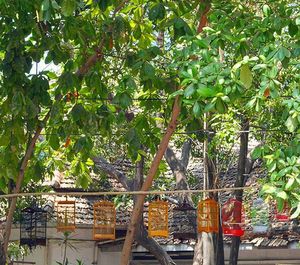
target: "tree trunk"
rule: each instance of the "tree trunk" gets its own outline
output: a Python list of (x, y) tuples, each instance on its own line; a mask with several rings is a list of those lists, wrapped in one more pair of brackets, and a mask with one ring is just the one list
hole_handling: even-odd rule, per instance
[(193, 265), (202, 265), (203, 263), (203, 243), (202, 236), (203, 235), (199, 234), (197, 236), (197, 242), (194, 248), (194, 254), (193, 261)]
[[(221, 215), (219, 215), (219, 232), (217, 236), (216, 243), (216, 265), (225, 265), (224, 248), (223, 233), (222, 224)], [(221, 209), (220, 210), (221, 212)]]
[[(173, 150), (169, 147), (167, 149), (164, 156), (176, 180), (176, 189), (181, 190), (190, 190), (187, 180), (186, 176), (186, 172), (190, 155), (191, 146), (191, 142), (190, 139), (186, 141), (185, 141), (183, 145), (181, 156), (181, 157), (180, 161), (176, 156)], [(178, 200), (179, 204), (183, 204), (185, 202), (192, 206), (193, 202), (190, 194), (181, 194), (179, 195), (178, 196)]]
[[(180, 113), (180, 109), (178, 97), (176, 97), (175, 100), (172, 113), (171, 120), (169, 124), (165, 134), (160, 144), (156, 154), (153, 160), (147, 176), (145, 180), (141, 189), (143, 191), (147, 191), (152, 185), (153, 180), (159, 166), (161, 160), (165, 152), (168, 145), (170, 139), (176, 127), (177, 119)], [(139, 218), (142, 212), (144, 203), (145, 195), (139, 195), (133, 210), (130, 222), (128, 226), (125, 240), (122, 251), (121, 260), (121, 265), (128, 265), (130, 258), (131, 248)]]
[[(24, 156), (22, 160), (18, 175), (16, 179), (16, 184), (13, 193), (16, 194), (20, 192), (25, 172), (27, 168), (28, 163), (33, 153), (36, 142), (38, 139), (42, 130), (47, 123), (51, 113), (52, 106), (43, 120), (37, 128), (35, 133), (29, 143)], [(6, 220), (6, 224), (4, 234), (3, 250), (5, 257), (6, 255), (8, 246), (11, 232), (11, 228), (13, 220), (13, 215), (16, 209), (17, 197), (13, 197), (11, 200)], [(87, 73), (90, 68), (99, 60), (103, 57), (101, 53), (104, 45), (104, 41), (102, 40), (98, 48), (98, 52), (89, 57), (85, 64), (80, 67), (76, 73), (80, 77)], [(56, 99), (56, 101), (60, 101), (63, 95), (59, 95)]]
[(3, 265), (6, 263), (6, 254), (4, 250), (4, 247), (3, 242), (0, 242), (0, 264), (4, 264)]
[(171, 258), (165, 250), (152, 238), (148, 238), (148, 233), (145, 227), (141, 222), (138, 226), (136, 236), (136, 241), (154, 255), (155, 257), (161, 265), (174, 265), (176, 264)]
[[(240, 136), (240, 147), (238, 165), (238, 173), (235, 184), (235, 187), (244, 187), (246, 169), (247, 163), (248, 146), (249, 130), (249, 120), (244, 118), (242, 118), (241, 125), (242, 131), (243, 131)], [(230, 252), (229, 264), (232, 265), (236, 265), (238, 264), (238, 260), (240, 241), (240, 237), (232, 237), (232, 242)], [(242, 202), (243, 190), (239, 190), (235, 192), (236, 199)], [(249, 171), (251, 170), (250, 168)]]

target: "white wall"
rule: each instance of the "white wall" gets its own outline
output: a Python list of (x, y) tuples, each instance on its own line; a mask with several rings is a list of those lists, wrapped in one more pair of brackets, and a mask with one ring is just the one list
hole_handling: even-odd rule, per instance
[[(96, 262), (98, 253), (97, 244), (92, 238), (92, 229), (88, 226), (81, 226), (76, 229), (76, 231), (70, 235), (69, 244), (67, 250), (67, 255), (69, 262), (73, 265), (77, 264), (76, 259), (80, 260), (86, 265), (98, 264), (94, 262)], [(64, 253), (63, 234), (57, 232), (55, 227), (52, 226), (47, 229), (47, 247), (39, 246), (33, 250), (31, 254), (23, 259), (25, 261), (30, 262), (34, 262), (38, 265), (57, 265), (56, 261), (62, 262)], [(18, 241), (20, 237), (19, 230), (18, 226), (12, 229), (11, 240), (14, 241)]]

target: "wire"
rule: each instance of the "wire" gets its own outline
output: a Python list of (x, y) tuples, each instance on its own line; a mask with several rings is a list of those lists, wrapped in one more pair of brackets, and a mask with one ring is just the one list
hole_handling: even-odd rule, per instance
[[(233, 132), (236, 134), (245, 133), (256, 133), (261, 132), (259, 133), (270, 132), (279, 132), (282, 134), (287, 134), (292, 135), (297, 133), (298, 132), (293, 132), (285, 131), (278, 129), (262, 129), (258, 130), (241, 130)], [(197, 130), (195, 130), (183, 132), (174, 132), (175, 135), (186, 135), (198, 133), (211, 134), (215, 134), (219, 131), (213, 131), (201, 129)], [(58, 133), (42, 133), (40, 135), (46, 136), (57, 135), (61, 135)], [(72, 134), (68, 134), (68, 136), (80, 136), (85, 135), (82, 133), (70, 133)], [(87, 134), (90, 136), (103, 136), (103, 134), (99, 133), (96, 133), (92, 134)], [(126, 133), (111, 133), (111, 135), (115, 135), (122, 136), (126, 135)], [(143, 134), (153, 135), (154, 133), (150, 131), (145, 131), (147, 132), (143, 132)], [(159, 132), (164, 135), (165, 131), (164, 131)]]
[[(82, 97), (79, 95), (76, 99), (83, 101), (111, 101), (114, 99), (112, 98), (102, 98), (94, 97), (96, 98), (90, 97)], [(132, 101), (166, 101), (169, 99), (166, 97), (159, 97), (155, 98), (131, 98)], [(289, 98), (293, 98), (293, 96), (285, 96), (281, 95), (283, 96), (278, 96), (278, 98), (282, 98), (286, 99)], [(251, 99), (254, 97), (248, 96), (243, 96), (239, 98), (246, 99)], [(216, 97), (211, 96), (213, 97), (208, 97), (202, 100), (208, 99), (212, 99)]]
[(76, 196), (80, 197), (85, 196), (106, 196), (111, 195), (115, 196), (122, 195), (143, 195), (168, 194), (187, 194), (191, 193), (193, 194), (197, 193), (210, 192), (222, 192), (238, 190), (244, 190), (253, 189), (253, 187), (233, 187), (231, 188), (210, 189), (188, 190), (184, 190), (162, 191), (122, 191), (94, 192), (46, 192), (24, 193), (20, 193), (0, 195), (0, 199), (7, 198), (23, 197), (38, 196), (64, 196), (66, 195), (71, 196)]

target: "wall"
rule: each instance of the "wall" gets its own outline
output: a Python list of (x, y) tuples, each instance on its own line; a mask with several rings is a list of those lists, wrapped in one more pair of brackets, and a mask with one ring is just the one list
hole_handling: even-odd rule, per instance
[[(92, 229), (87, 226), (79, 226), (77, 230), (73, 233), (72, 233), (68, 242), (67, 255), (70, 265), (77, 265), (76, 259), (80, 260), (86, 265), (91, 265), (96, 264), (98, 252), (97, 248), (97, 244), (92, 238)], [(57, 265), (56, 261), (62, 262), (64, 253), (63, 234), (57, 232), (55, 226), (49, 226), (47, 230), (47, 247), (38, 247), (32, 251), (32, 252), (29, 256), (25, 257), (23, 261), (30, 262), (34, 262), (38, 265)], [(19, 232), (19, 228), (15, 226), (12, 230), (11, 239), (13, 241), (18, 241), (20, 236)]]
[[(121, 239), (115, 241), (111, 244), (102, 242), (97, 242), (92, 240), (92, 230), (90, 226), (78, 226), (77, 231), (72, 234), (69, 241), (72, 247), (68, 246), (67, 253), (70, 265), (76, 265), (76, 259), (82, 260), (85, 265), (117, 265), (120, 263), (123, 240)], [(240, 250), (239, 261), (239, 265), (257, 265), (296, 264), (300, 265), (300, 249), (291, 248), (289, 249), (259, 249), (255, 248), (250, 244), (244, 244)], [(34, 262), (38, 265), (57, 265), (56, 261), (62, 261), (63, 257), (63, 237), (62, 233), (57, 233), (56, 228), (50, 225), (47, 230), (47, 247), (38, 247), (28, 256), (23, 260), (29, 262)], [(163, 246), (166, 250), (180, 257), (180, 253), (189, 253), (192, 258), (192, 247), (189, 245), (180, 244), (178, 245), (169, 245)], [(157, 265), (158, 263), (154, 260), (143, 260), (143, 252), (146, 257), (145, 249), (139, 246), (133, 250), (141, 257), (137, 264), (144, 265)], [(15, 241), (19, 241), (19, 228), (15, 226), (12, 230), (11, 240)], [(186, 260), (176, 260), (176, 265), (191, 265), (192, 261), (191, 258)], [(229, 254), (229, 250), (226, 246), (225, 255), (228, 259)]]

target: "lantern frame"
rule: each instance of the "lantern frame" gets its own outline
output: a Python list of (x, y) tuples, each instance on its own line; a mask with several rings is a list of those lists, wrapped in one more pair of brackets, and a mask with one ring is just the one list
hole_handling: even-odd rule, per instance
[(168, 211), (169, 205), (168, 207), (168, 202), (160, 200), (150, 202), (148, 208), (148, 233), (149, 237), (168, 237), (169, 234), (168, 229)]
[(116, 220), (116, 211), (114, 203), (107, 201), (101, 201), (94, 203), (93, 210), (94, 208), (94, 215), (93, 236), (94, 240), (115, 240)]
[(74, 232), (76, 228), (76, 204), (75, 200), (66, 200), (62, 201), (57, 201), (57, 231), (60, 232)]
[(219, 233), (219, 207), (218, 203), (214, 200), (210, 198), (206, 198), (208, 199), (203, 200), (198, 203), (197, 214), (197, 223), (198, 233), (204, 232), (209, 233), (213, 232), (218, 233)]
[(20, 245), (28, 245), (30, 249), (36, 247), (37, 245), (46, 246), (47, 236), (47, 215), (48, 215), (47, 211), (42, 208), (35, 206), (31, 207), (27, 207), (21, 211), (20, 230)]
[(253, 229), (253, 233), (265, 233), (268, 231), (269, 227), (269, 206), (267, 203), (266, 204), (262, 198), (257, 198), (257, 199), (253, 201), (251, 209), (251, 224)]
[(223, 234), (229, 236), (231, 236), (240, 237), (244, 235), (244, 230), (242, 227), (244, 226), (243, 213), (244, 213), (243, 209), (242, 202), (241, 202), (234, 198), (231, 198), (226, 201), (222, 207), (221, 211), (222, 223)]

